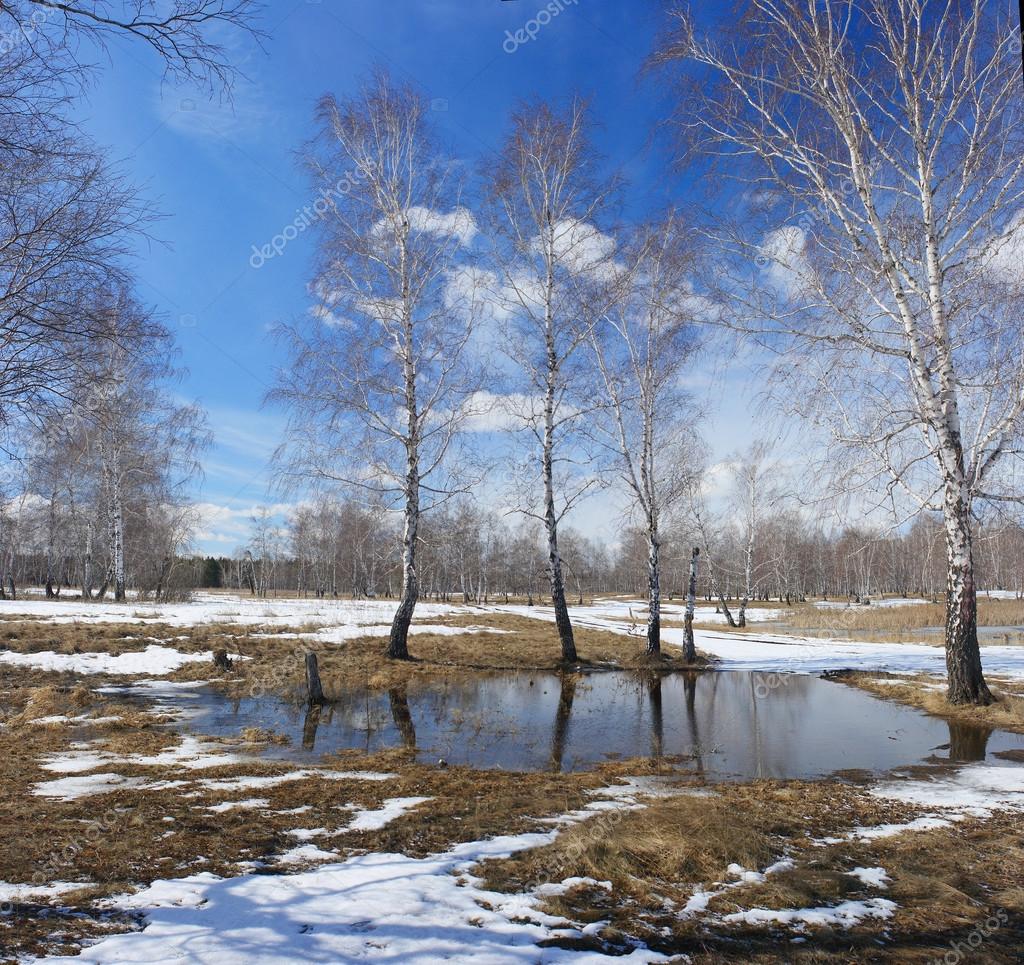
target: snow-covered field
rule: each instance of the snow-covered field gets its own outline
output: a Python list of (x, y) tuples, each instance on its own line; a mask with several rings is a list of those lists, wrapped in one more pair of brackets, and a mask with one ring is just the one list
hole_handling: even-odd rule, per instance
[[(267, 629), (291, 627), (311, 628), (300, 632), (273, 633), (276, 639), (300, 639), (336, 645), (355, 638), (387, 637), (396, 606), (393, 601), (358, 601), (303, 599), (262, 600), (239, 596), (206, 593), (187, 603), (160, 604), (131, 602), (124, 604), (90, 602), (75, 598), (53, 600), (37, 599), (0, 600), (0, 618), (15, 619), (25, 617), (53, 624), (138, 624), (185, 628), (216, 624), (226, 624)], [(165, 676), (190, 663), (210, 662), (213, 652), (185, 653), (164, 644), (174, 642), (170, 640), (156, 640), (142, 651), (115, 654), (98, 652), (76, 653), (0, 651), (0, 664), (44, 670), (90, 674)], [(487, 626), (456, 627), (430, 623), (429, 619), (472, 612), (471, 608), (446, 604), (420, 603), (411, 634), (447, 635), (482, 632)]]
[[(170, 604), (99, 604), (75, 600), (51, 601), (32, 599), (0, 602), (0, 617), (28, 616), (58, 623), (145, 623), (184, 627), (221, 623), (258, 627), (311, 627), (307, 632), (277, 635), (337, 644), (359, 637), (386, 636), (397, 604), (393, 601), (360, 601), (301, 599), (263, 600), (220, 594), (199, 594), (194, 602)], [(943, 649), (927, 643), (869, 643), (834, 637), (810, 637), (784, 632), (734, 634), (709, 630), (696, 630), (697, 647), (721, 660), (721, 669), (784, 673), (815, 673), (838, 669), (860, 669), (904, 673), (945, 673)], [(163, 676), (190, 662), (209, 661), (212, 654), (184, 654), (170, 647), (155, 644), (141, 652), (116, 655), (0, 652), (0, 662), (37, 668), (92, 673)], [(450, 634), (476, 633), (487, 630), (486, 613), (519, 615), (554, 622), (552, 607), (492, 604), (485, 606), (420, 603), (411, 633)], [(645, 606), (641, 600), (598, 599), (588, 606), (570, 608), (575, 624), (625, 634), (643, 633)], [(984, 646), (985, 669), (991, 673), (1024, 678), (1024, 647)], [(472, 614), (480, 620), (472, 626), (453, 627), (429, 622), (447, 616)], [(784, 611), (757, 607), (747, 612), (749, 621), (777, 621)], [(724, 617), (712, 607), (697, 607), (697, 622), (724, 622)], [(674, 627), (662, 629), (663, 641), (670, 646), (682, 646), (683, 630)], [(683, 606), (667, 603), (664, 608), (665, 619), (682, 620)], [(883, 601), (887, 604), (924, 601)]]
[[(643, 807), (650, 796), (666, 793), (642, 778), (596, 791), (590, 805), (552, 820), (546, 830), (473, 841), (421, 859), (398, 853), (372, 853), (337, 861), (338, 854), (311, 843), (300, 844), (280, 861), (315, 866), (286, 875), (246, 874), (226, 879), (207, 873), (156, 882), (140, 891), (103, 902), (108, 908), (146, 914), (144, 930), (107, 937), (75, 957), (46, 959), (70, 963), (155, 963), (200, 962), (236, 963), (468, 961), (488, 963), (581, 963), (610, 960), (594, 952), (538, 947), (539, 942), (556, 938), (577, 939), (599, 932), (606, 922), (579, 925), (545, 913), (539, 902), (584, 881), (580, 879), (541, 883), (521, 894), (491, 892), (474, 873), (477, 863), (548, 844), (566, 827), (619, 810)], [(931, 813), (904, 824), (852, 829), (848, 837), (863, 842), (947, 826), (970, 817), (1002, 811), (1024, 811), (1024, 766), (995, 768), (976, 765), (940, 779), (890, 782), (871, 791), (876, 797), (927, 807)], [(717, 917), (707, 912), (712, 899), (740, 886), (759, 883), (796, 865), (785, 857), (761, 871), (730, 865), (726, 880), (696, 888), (679, 915), (725, 926), (779, 924), (797, 929), (820, 926), (844, 929), (873, 918), (890, 919), (898, 905), (884, 896), (890, 878), (884, 866), (855, 867), (847, 873), (875, 896), (806, 908), (751, 908)], [(425, 797), (388, 799), (382, 808), (357, 814), (352, 825), (379, 828), (428, 801)], [(0, 894), (14, 898), (56, 897), (77, 885), (57, 882), (37, 888), (0, 885)], [(667, 961), (666, 957), (639, 945), (618, 960), (649, 963)], [(325, 833), (322, 828), (294, 834), (298, 841), (312, 842)], [(259, 806), (259, 799), (236, 806)], [(611, 885), (585, 880), (598, 888)]]
[[(590, 606), (584, 608), (574, 607), (574, 612), (585, 610), (611, 617), (621, 622), (643, 624), (647, 619), (647, 602), (640, 600), (625, 600), (618, 598), (595, 598)], [(717, 605), (697, 604), (694, 611), (694, 619), (696, 623), (727, 624), (727, 620)], [(755, 606), (747, 609), (746, 618), (749, 623), (777, 621), (785, 615), (784, 609)], [(661, 615), (664, 620), (680, 621), (684, 619), (686, 607), (684, 603), (674, 603), (662, 602)], [(734, 618), (738, 610), (738, 605), (732, 604)]]
[[(941, 675), (945, 673), (944, 649), (929, 644), (860, 642), (836, 637), (810, 637), (781, 632), (739, 634), (722, 631), (697, 629), (694, 636), (697, 648), (719, 659), (721, 670), (745, 670), (769, 673), (798, 673), (813, 674), (840, 669), (874, 670), (895, 673), (927, 673)], [(570, 608), (574, 625), (622, 633), (643, 634), (644, 622), (611, 614), (607, 604), (597, 601), (591, 606)], [(987, 672), (1024, 679), (1024, 647), (1004, 646), (983, 646), (983, 659)], [(554, 621), (553, 608), (540, 606), (492, 606), (490, 610)], [(662, 628), (663, 645), (682, 647), (685, 632), (680, 628)]]
[(59, 653), (48, 651), (25, 653), (10, 651), (0, 651), (0, 664), (57, 672), (72, 672), (84, 674), (101, 674), (161, 676), (174, 672), (189, 663), (212, 661), (212, 652), (187, 654), (168, 647), (152, 644), (138, 652), (127, 651), (117, 654), (97, 652), (75, 653)]
[[(577, 939), (598, 933), (607, 922), (575, 923), (542, 911), (541, 901), (580, 883), (609, 888), (611, 884), (585, 879), (541, 882), (523, 894), (491, 892), (474, 872), (479, 862), (550, 844), (564, 828), (621, 810), (643, 808), (650, 797), (671, 793), (640, 777), (626, 783), (597, 790), (588, 806), (549, 821), (545, 829), (469, 842), (421, 859), (398, 853), (372, 853), (339, 860), (323, 827), (294, 832), (298, 845), (278, 859), (279, 871), (295, 863), (305, 868), (288, 874), (245, 873), (226, 879), (207, 872), (156, 882), (138, 891), (102, 902), (107, 908), (145, 914), (145, 929), (107, 937), (76, 956), (45, 959), (70, 964), (214, 962), (220, 963), (469, 961), (488, 963), (583, 963), (613, 960), (595, 952), (537, 946), (554, 938)], [(821, 846), (849, 840), (865, 843), (952, 825), (967, 818), (1003, 811), (1024, 812), (1024, 766), (972, 766), (934, 780), (890, 781), (869, 792), (880, 798), (927, 808), (928, 814), (902, 824), (853, 828), (845, 839), (822, 839)], [(708, 927), (784, 925), (800, 933), (809, 927), (849, 928), (868, 920), (891, 918), (899, 906), (886, 896), (890, 878), (884, 866), (857, 866), (846, 873), (874, 895), (819, 907), (753, 908), (718, 916), (707, 911), (712, 900), (741, 886), (766, 882), (771, 876), (797, 867), (788, 856), (759, 871), (731, 864), (725, 880), (698, 886), (678, 915), (703, 920)], [(428, 802), (427, 798), (389, 798), (381, 808), (357, 813), (346, 830), (381, 827)], [(37, 888), (0, 885), (8, 900), (57, 896), (76, 887), (75, 883), (57, 882)], [(654, 963), (670, 959), (639, 944), (615, 961)], [(236, 807), (262, 807), (267, 803), (259, 798), (234, 802)], [(260, 787), (258, 780), (238, 782), (238, 792)], [(367, 775), (386, 782), (390, 775)]]
[[(362, 600), (358, 601), (323, 599), (262, 599), (230, 594), (200, 593), (192, 601), (183, 603), (156, 603), (131, 601), (124, 603), (82, 601), (78, 598), (50, 600), (31, 598), (0, 600), (0, 618), (22, 616), (45, 619), (55, 623), (155, 623), (178, 627), (215, 623), (276, 627), (312, 624), (327, 626), (359, 626), (389, 623), (396, 609), (395, 601)], [(469, 607), (421, 602), (415, 611), (419, 619), (471, 612)]]

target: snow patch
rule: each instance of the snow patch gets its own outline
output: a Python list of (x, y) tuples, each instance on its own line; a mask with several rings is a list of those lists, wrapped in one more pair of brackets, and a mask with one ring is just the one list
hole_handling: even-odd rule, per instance
[(866, 886), (884, 890), (888, 889), (888, 882), (890, 879), (883, 867), (874, 867), (868, 868), (862, 867), (858, 867), (846, 873), (857, 879)]
[(732, 924), (760, 925), (772, 923), (787, 925), (849, 928), (868, 918), (884, 919), (892, 917), (897, 906), (890, 899), (872, 898), (864, 901), (846, 901), (834, 906), (799, 909), (752, 909), (727, 915), (720, 919), (723, 923)]
[(131, 778), (115, 773), (102, 773), (68, 777), (34, 785), (32, 791), (33, 795), (53, 798), (63, 801), (71, 801), (85, 797), (107, 793), (121, 789), (140, 786), (144, 781), (140, 778)]
[(880, 785), (872, 790), (873, 795), (882, 798), (972, 816), (985, 817), (996, 811), (1024, 811), (1024, 765), (999, 765), (974, 764), (965, 766), (950, 774), (928, 780), (893, 782)]
[[(214, 658), (212, 652), (194, 653), (185, 653), (163, 646), (152, 644), (142, 651), (113, 654), (103, 652), (73, 653), (58, 653), (50, 651), (23, 653), (8, 650), (0, 652), (0, 663), (47, 671), (64, 673), (126, 675), (147, 675), (160, 676), (169, 674), (190, 663), (209, 662)], [(247, 659), (233, 654), (231, 659)]]
[(431, 800), (431, 797), (400, 797), (385, 800), (380, 808), (371, 810), (361, 810), (357, 812), (349, 824), (341, 833), (379, 830), (421, 804)]

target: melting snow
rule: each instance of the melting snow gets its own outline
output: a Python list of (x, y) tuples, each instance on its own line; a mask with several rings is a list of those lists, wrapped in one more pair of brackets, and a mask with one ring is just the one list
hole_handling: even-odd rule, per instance
[(126, 777), (119, 774), (106, 772), (64, 778), (34, 785), (32, 793), (38, 796), (50, 797), (65, 801), (70, 801), (90, 796), (108, 793), (120, 789), (140, 786), (144, 779)]
[[(112, 900), (114, 907), (144, 912), (149, 923), (142, 931), (110, 936), (73, 957), (52, 959), (72, 965), (130, 963), (151, 965), (213, 960), (223, 965), (275, 965), (283, 961), (466, 961), (490, 965), (605, 961), (598, 953), (537, 946), (540, 941), (556, 937), (579, 937), (584, 929), (539, 911), (537, 893), (513, 895), (490, 892), (470, 873), (474, 865), (487, 858), (500, 858), (554, 841), (558, 829), (464, 843), (442, 854), (421, 858), (374, 852), (289, 875), (251, 874), (225, 880), (207, 872), (176, 880), (156, 882), (136, 894)], [(331, 861), (335, 856), (310, 844), (287, 852), (283, 861)], [(666, 962), (666, 957), (641, 947), (616, 960), (631, 963)], [(583, 810), (562, 817), (562, 827), (595, 814), (596, 801)], [(635, 803), (627, 797), (619, 797), (620, 804)]]
[(880, 867), (872, 867), (870, 868), (858, 867), (847, 873), (851, 876), (857, 878), (860, 882), (866, 886), (881, 889), (887, 889), (889, 878), (884, 868)]
[[(0, 652), (0, 663), (55, 672), (70, 672), (86, 674), (137, 675), (167, 675), (190, 663), (209, 662), (214, 658), (212, 652), (196, 653), (183, 653), (168, 647), (152, 644), (142, 651), (121, 653), (116, 655), (104, 652), (70, 653), (58, 653), (50, 651), (23, 653), (8, 650)], [(241, 659), (236, 654), (231, 659)]]
[(417, 806), (430, 800), (429, 797), (400, 797), (385, 800), (379, 809), (358, 811), (343, 832), (371, 831), (381, 829)]
[(962, 767), (947, 775), (933, 779), (885, 783), (874, 788), (871, 793), (877, 797), (974, 816), (983, 817), (999, 810), (1024, 810), (1024, 766), (974, 764)]
[(834, 906), (799, 909), (752, 909), (727, 915), (720, 919), (724, 923), (755, 925), (774, 923), (789, 925), (834, 926), (849, 928), (868, 918), (890, 918), (897, 907), (890, 899), (872, 898), (864, 901), (846, 901)]

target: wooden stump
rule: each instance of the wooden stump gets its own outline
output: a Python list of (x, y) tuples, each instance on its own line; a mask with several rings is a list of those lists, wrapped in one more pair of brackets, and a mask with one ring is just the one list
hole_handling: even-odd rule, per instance
[(319, 674), (317, 657), (315, 653), (310, 652), (305, 655), (305, 670), (307, 690), (307, 703), (311, 705), (322, 705), (326, 703)]

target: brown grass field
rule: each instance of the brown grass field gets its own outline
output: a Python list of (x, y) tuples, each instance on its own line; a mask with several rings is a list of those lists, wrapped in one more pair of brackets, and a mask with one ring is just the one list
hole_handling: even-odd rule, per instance
[[(946, 607), (940, 603), (925, 603), (902, 606), (882, 607), (867, 605), (854, 605), (838, 609), (828, 609), (805, 606), (794, 607), (784, 620), (792, 629), (835, 629), (849, 632), (862, 630), (899, 632), (944, 625)], [(978, 599), (978, 626), (1024, 626), (1024, 601), (988, 598), (983, 596)]]

